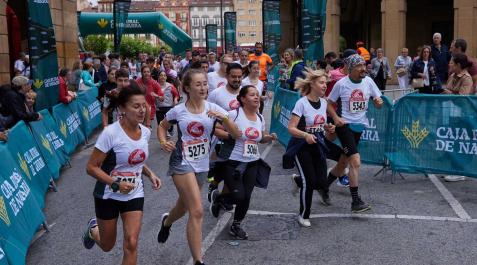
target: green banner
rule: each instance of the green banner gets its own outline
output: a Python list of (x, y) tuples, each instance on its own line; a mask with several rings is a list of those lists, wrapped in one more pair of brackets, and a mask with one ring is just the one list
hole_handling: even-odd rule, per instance
[(61, 165), (63, 166), (67, 164), (69, 160), (69, 156), (66, 152), (65, 139), (62, 135), (55, 122), (53, 118), (47, 110), (43, 110), (39, 112), (42, 116), (43, 125), (47, 130), (46, 138), (49, 142), (54, 151), (54, 153)]
[(218, 32), (217, 34), (218, 29), (217, 24), (207, 24), (205, 29), (206, 31), (206, 45), (207, 53), (208, 53), (212, 52), (217, 53), (217, 46), (218, 38), (217, 40)]
[(277, 88), (274, 95), (274, 99), (272, 107), (271, 123), (270, 128), (270, 133), (276, 133), (278, 137), (279, 142), (285, 146), (289, 143), (290, 135), (288, 132), (288, 124), (291, 114), (296, 102), (300, 97), (300, 93), (289, 90), (286, 90), (281, 88)]
[(224, 33), (225, 39), (225, 52), (235, 51), (236, 49), (237, 44), (236, 35), (236, 31), (237, 17), (236, 12), (225, 12), (224, 15), (224, 29), (225, 35)]
[[(27, 176), (22, 169), (17, 166), (17, 162), (18, 157), (12, 157), (11, 152), (5, 144), (0, 144), (0, 169), (1, 167), (0, 176), (0, 243), (1, 247), (0, 258), (0, 264), (23, 265), (26, 263), (26, 257), (29, 245), (35, 233), (41, 224), (45, 219), (40, 206), (34, 195), (34, 188), (31, 184), (31, 180)], [(6, 264), (3, 259), (9, 260)], [(27, 128), (23, 123), (25, 130)]]
[(11, 130), (6, 145), (13, 159), (14, 158), (16, 167), (21, 169), (21, 174), (27, 177), (26, 180), (32, 191), (32, 193), (41, 208), (43, 208), (45, 195), (48, 188), (49, 183), (52, 176), (40, 151), (35, 142), (31, 133), (26, 125), (23, 121), (19, 121)]
[(80, 92), (77, 99), (78, 103), (78, 111), (82, 114), (80, 115), (81, 121), (81, 128), (84, 136), (88, 137), (93, 131), (95, 129), (101, 124), (101, 103), (97, 100), (98, 90), (97, 88), (93, 88), (83, 92)]
[(477, 122), (476, 118), (477, 108), (477, 96), (455, 96), (411, 94), (402, 98), (396, 103), (393, 115), (392, 141), (387, 155), (394, 170), (408, 172), (439, 173), (477, 177)]
[(280, 76), (279, 72), (279, 68), (276, 64), (273, 68), (268, 71), (267, 76), (267, 91), (271, 91), (273, 92), (277, 90), (280, 86), (280, 79), (279, 81)]
[(307, 65), (314, 68), (317, 60), (324, 57), (324, 52), (323, 35), (325, 30), (326, 10), (326, 0), (302, 0), (301, 19), (301, 38), (302, 46), (305, 51), (305, 60)]
[(61, 135), (65, 138), (65, 150), (68, 155), (72, 154), (75, 150), (78, 145), (84, 142), (85, 138), (84, 134), (81, 130), (81, 119), (77, 100), (73, 100), (69, 105), (62, 104), (58, 104), (53, 107), (52, 114), (60, 131)]
[(61, 168), (61, 164), (57, 155), (55, 154), (54, 149), (50, 142), (47, 138), (49, 131), (45, 125), (44, 120), (39, 120), (41, 121), (30, 122), (29, 125), (31, 129), (31, 132), (41, 155), (45, 161), (51, 175), (55, 180), (59, 178), (60, 168)]
[[(160, 12), (149, 12), (147, 13), (129, 13), (128, 18), (124, 26), (124, 30), (123, 34), (154, 34), (172, 48), (174, 54), (179, 54), (185, 52), (186, 49), (192, 49), (192, 38)], [(83, 37), (96, 34), (114, 34), (114, 29), (113, 22), (114, 22), (112, 13), (92, 13), (82, 12), (79, 16), (79, 29)]]
[(279, 64), (280, 60), (279, 48), (281, 40), (281, 34), (280, 11), (280, 0), (263, 0), (262, 7), (263, 19), (262, 23), (263, 27), (263, 42), (265, 51), (273, 60), (274, 64)]
[(58, 67), (58, 61), (54, 28), (52, 22), (49, 4), (48, 1), (28, 0), (28, 12), (29, 16), (28, 27), (28, 41), (31, 70), (31, 78), (33, 81), (33, 88), (37, 94), (36, 103), (35, 107), (40, 110), (51, 107), (58, 102), (59, 92)]
[(122, 35), (124, 31), (125, 25), (128, 17), (129, 9), (131, 4), (131, 0), (114, 0), (113, 7), (113, 21), (116, 21), (113, 25), (114, 29), (114, 49), (117, 54), (118, 52), (119, 54)]

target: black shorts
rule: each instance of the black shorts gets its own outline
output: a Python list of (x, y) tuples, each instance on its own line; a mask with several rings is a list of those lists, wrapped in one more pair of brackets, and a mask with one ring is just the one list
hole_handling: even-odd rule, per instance
[(338, 162), (342, 154), (344, 154), (343, 150), (341, 147), (325, 138), (325, 143), (328, 149), (327, 159), (329, 159)]
[(349, 157), (355, 154), (359, 153), (358, 150), (358, 144), (362, 133), (355, 132), (350, 129), (348, 124), (345, 125), (341, 127), (336, 127), (336, 132), (342, 146), (343, 152), (347, 157)]
[(126, 212), (137, 211), (143, 211), (144, 201), (144, 198), (137, 198), (127, 201), (121, 201), (110, 199), (103, 199), (95, 198), (95, 210), (97, 218), (103, 220), (111, 220), (116, 219), (120, 216), (118, 215)]

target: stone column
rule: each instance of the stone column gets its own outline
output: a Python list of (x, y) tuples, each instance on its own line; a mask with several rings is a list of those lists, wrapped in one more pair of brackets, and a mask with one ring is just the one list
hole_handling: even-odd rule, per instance
[(398, 84), (393, 65), (402, 48), (406, 46), (406, 22), (407, 0), (381, 0), (382, 26), (382, 38), (381, 40), (385, 55), (388, 59), (392, 69), (392, 80), (388, 81), (388, 84)]
[(63, 26), (64, 34), (63, 32), (64, 50), (64, 63), (65, 67), (71, 69), (75, 61), (79, 59), (78, 38), (78, 28), (76, 6), (76, 0), (62, 0), (62, 6)]
[(340, 25), (340, 17), (341, 13), (340, 6), (340, 0), (328, 0), (326, 8), (326, 27), (324, 35), (324, 55), (328, 52), (333, 51), (339, 54), (339, 47)]
[(454, 38), (461, 38), (467, 40), (467, 49), (466, 54), (467, 54), (473, 57), (477, 57), (477, 43), (476, 45), (477, 37), (477, 1), (473, 0), (454, 0)]
[(0, 1), (0, 85), (6, 84), (10, 83), (10, 62), (9, 53), (8, 32), (6, 14), (6, 1)]

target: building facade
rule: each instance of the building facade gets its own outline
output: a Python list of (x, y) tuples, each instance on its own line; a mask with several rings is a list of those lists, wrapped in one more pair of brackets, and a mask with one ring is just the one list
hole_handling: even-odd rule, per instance
[[(227, 12), (234, 11), (234, 6), (232, 0), (190, 0), (189, 4), (191, 27), (191, 36), (193, 40), (193, 47), (204, 50), (205, 52), (206, 43), (205, 26), (208, 24), (218, 24), (218, 42), (217, 46), (221, 51), (222, 35), (222, 27), (223, 13)], [(222, 10), (222, 17), (221, 14), (221, 8)]]
[(262, 0), (234, 0), (234, 7), (237, 14), (237, 44), (241, 46), (253, 46), (255, 42), (259, 41), (261, 42), (263, 38), (262, 15)]

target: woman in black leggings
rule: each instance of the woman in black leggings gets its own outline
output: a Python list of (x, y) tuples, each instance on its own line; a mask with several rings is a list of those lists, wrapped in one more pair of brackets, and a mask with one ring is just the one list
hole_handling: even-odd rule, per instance
[[(231, 204), (236, 204), (233, 223), (230, 229), (230, 234), (238, 239), (247, 239), (248, 235), (241, 227), (241, 223), (245, 216), (248, 210), (252, 193), (256, 182), (256, 177), (260, 163), (265, 163), (260, 158), (258, 147), (258, 143), (267, 143), (277, 139), (277, 134), (265, 135), (265, 122), (263, 118), (259, 113), (260, 99), (259, 91), (252, 84), (242, 87), (237, 98), (241, 107), (235, 110), (229, 111), (229, 119), (233, 120), (241, 132), (241, 137), (234, 139), (231, 136), (224, 144), (218, 156), (219, 160), (216, 164), (216, 173), (223, 176), (225, 183), (231, 192), (219, 194), (218, 190), (214, 190), (211, 197), (212, 199), (210, 210), (214, 217), (218, 217), (223, 202)], [(225, 134), (223, 138), (227, 138), (227, 133), (219, 128), (215, 132), (220, 131)]]

